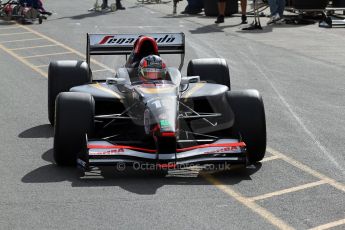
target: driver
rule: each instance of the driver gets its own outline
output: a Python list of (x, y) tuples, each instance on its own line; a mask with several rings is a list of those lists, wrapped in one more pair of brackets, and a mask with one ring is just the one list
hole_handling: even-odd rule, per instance
[(140, 80), (144, 82), (152, 80), (169, 80), (166, 64), (163, 60), (162, 58), (157, 55), (150, 55), (145, 57), (140, 61), (138, 69), (138, 76)]

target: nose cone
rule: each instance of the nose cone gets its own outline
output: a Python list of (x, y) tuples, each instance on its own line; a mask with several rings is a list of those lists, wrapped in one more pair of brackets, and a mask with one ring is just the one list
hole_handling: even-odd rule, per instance
[(167, 96), (169, 97), (159, 98), (154, 98), (149, 101), (148, 100), (147, 107), (151, 113), (151, 124), (156, 124), (159, 129), (159, 133), (163, 135), (175, 136), (177, 124), (177, 108), (178, 104), (177, 97), (175, 96)]

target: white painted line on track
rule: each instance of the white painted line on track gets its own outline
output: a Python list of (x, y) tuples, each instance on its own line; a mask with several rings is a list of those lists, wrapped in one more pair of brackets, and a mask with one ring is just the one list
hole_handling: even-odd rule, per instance
[[(324, 230), (339, 226), (344, 225), (345, 225), (345, 217), (344, 219), (336, 221), (322, 225), (309, 229), (310, 230)], [(345, 230), (345, 227), (344, 228)]]
[(270, 79), (265, 72), (266, 72), (270, 73), (270, 72), (267, 68), (266, 71), (265, 71), (253, 61), (250, 60), (252, 59), (248, 59), (256, 68), (266, 80), (279, 98), (283, 104), (288, 110), (300, 126), (304, 131), (310, 138), (321, 151), (330, 161), (333, 164), (340, 170), (343, 175), (345, 175), (345, 171), (344, 169), (337, 161), (327, 149), (321, 143), (317, 138), (306, 126), (300, 117), (294, 111), (290, 105), (287, 101), (278, 90), (271, 80)]

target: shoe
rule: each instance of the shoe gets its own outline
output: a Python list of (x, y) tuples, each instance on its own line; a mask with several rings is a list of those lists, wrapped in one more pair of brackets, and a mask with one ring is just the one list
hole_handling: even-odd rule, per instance
[(285, 23), (285, 19), (281, 17), (279, 19), (275, 21), (275, 24), (279, 24), (280, 25)]
[(121, 5), (117, 5), (117, 10), (125, 10), (126, 8)]
[(241, 24), (247, 24), (248, 22), (247, 23), (247, 19), (246, 15), (242, 15), (241, 18), (242, 21)]
[(276, 14), (272, 16), (271, 17), (267, 23), (267, 25), (268, 25), (272, 24), (281, 19), (279, 15), (280, 14)]
[(224, 23), (224, 15), (220, 15), (216, 18), (218, 19), (214, 22), (218, 24), (219, 23)]
[(190, 12), (189, 7), (188, 5), (187, 5), (184, 10), (184, 11), (181, 12), (181, 14), (189, 14), (189, 10)]
[(122, 6), (121, 1), (122, 0), (116, 0), (116, 6), (117, 10), (125, 10), (126, 8)]
[(202, 12), (202, 9), (193, 9), (188, 11), (190, 12), (187, 14), (198, 14)]
[(110, 7), (106, 5), (102, 5), (101, 8), (103, 10), (108, 9)]
[(181, 14), (198, 14), (202, 12), (202, 8), (196, 9), (191, 9), (187, 6), (184, 11), (181, 12)]
[(51, 16), (52, 14), (52, 13), (47, 11), (43, 11), (42, 13), (41, 11), (41, 14)]

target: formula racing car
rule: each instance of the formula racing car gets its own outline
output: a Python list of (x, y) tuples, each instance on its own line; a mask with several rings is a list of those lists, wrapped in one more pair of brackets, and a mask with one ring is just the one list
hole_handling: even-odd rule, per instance
[[(201, 165), (239, 164), (246, 165), (256, 163), (264, 158), (266, 146), (266, 134), (265, 113), (262, 98), (257, 90), (231, 91), (229, 68), (225, 60), (217, 58), (197, 59), (189, 61), (186, 77), (181, 75), (181, 69), (184, 61), (185, 47), (185, 38), (183, 33), (152, 33), (150, 34), (87, 34), (87, 50), (86, 61), (56, 61), (50, 63), (48, 77), (48, 107), (49, 121), (54, 127), (54, 158), (58, 166), (77, 165), (86, 170), (96, 166), (125, 164), (131, 166), (135, 164), (153, 164), (161, 167), (176, 168), (180, 166)], [(127, 60), (122, 67), (117, 69), (113, 77), (102, 80), (94, 80), (90, 67), (91, 55), (125, 55)], [(161, 54), (168, 55), (179, 54), (181, 61), (179, 68), (162, 66)], [(144, 72), (152, 74), (143, 81), (142, 77)]]
[(14, 0), (10, 0), (4, 3), (0, 0), (0, 15), (3, 19), (8, 20), (16, 20), (23, 24), (32, 23), (36, 21), (38, 21), (40, 25), (46, 17), (42, 15), (40, 11), (32, 6), (27, 4), (20, 1)]

